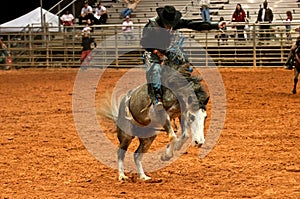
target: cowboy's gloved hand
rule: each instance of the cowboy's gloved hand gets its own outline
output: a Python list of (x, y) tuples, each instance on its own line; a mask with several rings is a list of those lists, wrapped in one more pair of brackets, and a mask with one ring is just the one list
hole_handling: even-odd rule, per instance
[(225, 21), (221, 21), (220, 23), (219, 21), (218, 28), (221, 29), (226, 27), (226, 22)]
[(159, 57), (161, 61), (162, 60), (163, 60), (165, 56), (163, 52), (162, 54), (159, 50), (155, 49), (154, 51), (153, 49), (153, 53)]

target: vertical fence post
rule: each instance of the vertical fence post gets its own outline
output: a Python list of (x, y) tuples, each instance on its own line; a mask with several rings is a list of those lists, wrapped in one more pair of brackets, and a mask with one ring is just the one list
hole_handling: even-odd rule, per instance
[(117, 26), (114, 26), (115, 30), (115, 62), (116, 66), (119, 66), (118, 53), (118, 37), (117, 30)]
[(206, 40), (205, 38), (206, 44), (205, 50), (206, 48), (205, 57), (205, 67), (208, 67), (208, 32), (207, 30), (205, 34)]
[(29, 48), (30, 50), (29, 55), (29, 59), (28, 59), (31, 64), (31, 67), (35, 66), (34, 65), (35, 60), (34, 57), (33, 42), (33, 38), (34, 36), (32, 34), (32, 29), (33, 28), (29, 27)]
[(257, 64), (256, 48), (256, 25), (257, 24), (253, 23), (252, 35), (253, 41), (253, 67), (256, 68)]
[(45, 35), (46, 41), (45, 39), (46, 43), (46, 66), (48, 69), (49, 65), (49, 38), (50, 40), (48, 33), (48, 31), (46, 32), (41, 33), (44, 35), (45, 33)]
[(280, 31), (280, 39), (281, 53), (280, 52), (281, 56), (281, 62), (283, 62), (284, 58), (284, 54), (283, 41), (283, 33), (284, 32)]

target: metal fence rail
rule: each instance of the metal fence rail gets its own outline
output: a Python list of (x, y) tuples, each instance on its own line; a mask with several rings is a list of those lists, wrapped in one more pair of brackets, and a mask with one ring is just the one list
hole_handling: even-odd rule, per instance
[[(260, 36), (259, 24), (248, 24), (248, 29), (244, 30), (243, 34), (246, 35), (246, 39), (242, 41), (238, 41), (235, 26), (246, 25), (238, 23), (227, 25), (227, 30), (223, 32), (216, 30), (197, 32), (185, 29), (180, 30), (180, 34), (185, 38), (184, 49), (191, 61), (196, 66), (201, 67), (214, 64), (219, 67), (275, 67), (282, 66), (286, 58), (292, 44), (299, 35), (299, 23), (294, 22), (292, 25), (291, 40), (288, 39), (285, 28), (285, 23), (280, 22), (276, 23), (272, 23), (269, 40)], [(15, 33), (9, 33), (2, 30), (0, 34), (12, 55), (13, 59), (12, 68), (34, 67), (80, 67), (81, 41), (81, 31), (83, 27), (79, 26), (74, 26), (72, 31), (68, 32), (59, 32), (35, 27), (26, 27), (27, 31)], [(144, 24), (134, 25), (134, 40), (129, 44), (126, 43), (121, 29), (121, 25), (109, 25), (93, 26), (94, 30), (91, 35), (97, 42), (97, 48), (93, 50), (93, 56), (92, 65), (98, 67), (104, 66), (117, 67), (137, 67), (143, 64), (141, 57), (143, 50), (139, 43)], [(223, 41), (217, 38), (223, 33), (228, 35), (227, 42)]]

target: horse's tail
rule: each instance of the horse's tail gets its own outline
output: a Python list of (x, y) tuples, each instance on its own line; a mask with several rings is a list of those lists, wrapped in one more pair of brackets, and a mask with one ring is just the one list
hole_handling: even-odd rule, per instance
[(116, 121), (118, 117), (118, 112), (120, 103), (123, 97), (123, 95), (116, 96), (118, 95), (115, 92), (110, 96), (107, 94), (104, 99), (102, 103), (99, 111), (101, 115), (105, 116), (107, 118), (116, 122)]

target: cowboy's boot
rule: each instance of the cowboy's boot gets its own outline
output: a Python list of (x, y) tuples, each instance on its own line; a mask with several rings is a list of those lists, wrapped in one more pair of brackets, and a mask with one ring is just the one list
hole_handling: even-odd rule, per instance
[(162, 93), (161, 89), (154, 89), (156, 88), (153, 89), (155, 97), (154, 106), (157, 111), (159, 111), (163, 110), (162, 94)]

